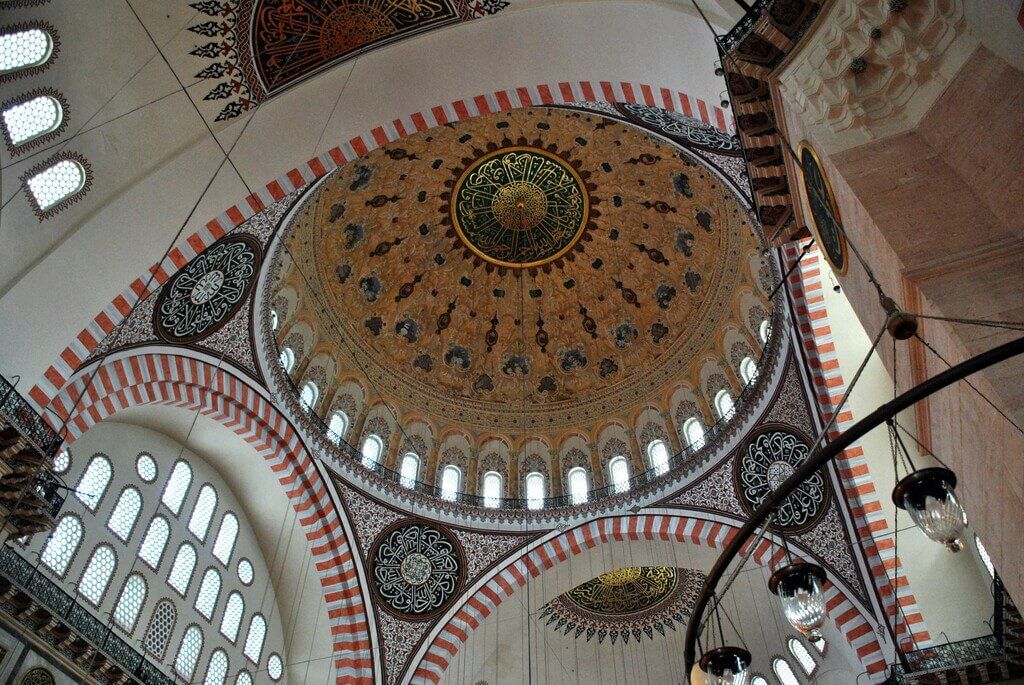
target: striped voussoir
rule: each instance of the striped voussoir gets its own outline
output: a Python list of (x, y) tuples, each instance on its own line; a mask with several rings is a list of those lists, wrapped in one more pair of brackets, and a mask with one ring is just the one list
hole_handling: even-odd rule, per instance
[[(510, 597), (530, 579), (535, 577), (585, 550), (610, 541), (659, 540), (722, 548), (738, 530), (729, 524), (692, 517), (672, 515), (628, 515), (593, 520), (564, 533), (525, 553), (510, 563), (467, 599), (435, 636), (418, 664), (410, 682), (414, 685), (438, 684), (455, 656), (465, 645), (470, 635), (502, 602)], [(885, 661), (881, 648), (866, 618), (835, 584), (829, 583), (826, 591), (829, 615), (849, 642), (869, 675), (869, 682), (885, 681)], [(772, 541), (762, 539), (750, 557), (757, 563), (773, 569), (786, 560), (786, 549)]]
[(88, 384), (89, 370), (75, 376), (54, 400), (51, 408), (62, 418), (89, 384), (87, 389), (67, 424), (69, 444), (93, 425), (122, 410), (138, 405), (163, 404), (199, 411), (237, 433), (266, 460), (289, 496), (305, 532), (321, 579), (332, 633), (337, 683), (373, 684), (373, 663), (368, 624), (355, 565), (339, 514), (326, 486), (294, 428), (271, 404), (240, 378), (203, 361), (168, 354), (143, 352), (127, 358), (107, 361), (97, 370), (94, 382)]
[(608, 102), (639, 103), (663, 108), (697, 118), (730, 133), (734, 130), (733, 122), (724, 110), (681, 92), (642, 84), (583, 81), (548, 84), (503, 90), (436, 106), (377, 127), (338, 146), (273, 180), (260, 190), (231, 207), (174, 247), (164, 260), (136, 279), (89, 323), (64, 350), (28, 394), (37, 411), (46, 408), (82, 363), (97, 346), (127, 315), (135, 304), (154, 291), (185, 264), (229, 231), (290, 193), (304, 187), (338, 167), (365, 155), (373, 149), (436, 126), (484, 114), (523, 107), (586, 102)]
[[(916, 649), (931, 645), (931, 638), (916, 600), (895, 551), (893, 541), (863, 449), (859, 443), (855, 443), (837, 458), (838, 471), (853, 517), (854, 524), (867, 555), (871, 574), (889, 621), (898, 616), (896, 630), (905, 648)], [(816, 244), (805, 256), (787, 284), (792, 295), (801, 341), (807, 357), (815, 393), (825, 420), (829, 419), (847, 389), (840, 370), (824, 299), (821, 266), (821, 255)], [(839, 415), (829, 436), (832, 440), (853, 424), (853, 413), (847, 405)], [(800, 256), (804, 244), (791, 243), (782, 248), (789, 265)]]

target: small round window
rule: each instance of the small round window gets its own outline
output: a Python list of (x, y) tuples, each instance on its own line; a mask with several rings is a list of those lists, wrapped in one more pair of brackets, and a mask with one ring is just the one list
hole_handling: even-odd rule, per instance
[(268, 673), (273, 682), (280, 680), (283, 674), (283, 662), (281, 658), (277, 653), (274, 653), (269, 656), (267, 667)]
[(140, 453), (137, 459), (136, 466), (139, 477), (145, 482), (150, 483), (154, 482), (157, 477), (158, 472), (156, 463), (152, 456), (147, 453)]
[(58, 474), (62, 474), (67, 472), (71, 465), (71, 456), (70, 451), (66, 448), (62, 448), (55, 457), (53, 463), (53, 471)]
[(237, 573), (240, 581), (245, 585), (251, 585), (254, 579), (254, 570), (251, 563), (248, 559), (244, 558), (238, 562), (237, 569)]

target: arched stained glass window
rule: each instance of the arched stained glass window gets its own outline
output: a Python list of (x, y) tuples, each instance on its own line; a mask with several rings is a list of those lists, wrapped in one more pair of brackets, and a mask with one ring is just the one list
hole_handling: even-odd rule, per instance
[(112, 575), (116, 567), (116, 556), (114, 550), (108, 545), (101, 545), (94, 550), (89, 560), (78, 585), (78, 593), (95, 606), (99, 605), (108, 586)]
[(503, 488), (502, 477), (498, 472), (491, 471), (484, 474), (482, 491), (485, 507), (493, 508), (497, 508), (500, 504)]
[(788, 649), (808, 676), (813, 675), (818, 665), (809, 651), (801, 641), (791, 637), (788, 641)]
[(213, 556), (226, 565), (230, 562), (238, 535), (239, 529), (239, 525), (237, 517), (232, 512), (226, 512), (223, 517), (213, 546)]
[(402, 458), (400, 465), (400, 482), (402, 486), (409, 488), (414, 488), (417, 479), (419, 468), (419, 459), (417, 455), (413, 453), (406, 453)]
[(235, 685), (253, 685), (253, 681), (252, 678), (248, 672), (242, 671), (238, 673), (235, 681)]
[(759, 336), (761, 340), (762, 344), (766, 344), (770, 336), (771, 330), (771, 326), (769, 320), (765, 319), (761, 323), (759, 327)]
[(730, 417), (733, 411), (734, 405), (733, 400), (728, 391), (723, 389), (718, 392), (714, 399), (715, 408), (721, 418), (726, 419)]
[(155, 570), (159, 568), (170, 534), (170, 527), (166, 519), (162, 516), (157, 515), (152, 520), (140, 545), (138, 557)]
[(205, 541), (208, 530), (218, 502), (218, 495), (213, 486), (207, 483), (203, 485), (200, 491), (189, 521), (188, 528), (200, 541)]
[(195, 609), (203, 616), (208, 619), (212, 618), (221, 589), (221, 577), (218, 571), (213, 568), (208, 568), (204, 573), (194, 605)]
[(739, 369), (740, 373), (740, 376), (746, 384), (753, 382), (757, 376), (757, 364), (752, 358), (748, 356), (741, 361)]
[(363, 466), (371, 469), (378, 466), (383, 452), (383, 442), (380, 437), (374, 434), (370, 434), (365, 438), (361, 447), (362, 462)]
[(103, 455), (96, 455), (90, 461), (75, 487), (75, 495), (90, 511), (95, 512), (109, 485), (112, 475), (112, 468), (109, 459)]
[(544, 475), (539, 472), (530, 472), (525, 479), (525, 491), (528, 509), (539, 509), (543, 507), (545, 496), (545, 482)]
[(345, 436), (349, 422), (348, 416), (342, 411), (336, 411), (332, 413), (329, 423), (330, 438), (335, 444), (339, 444)]
[(286, 347), (281, 350), (279, 360), (282, 367), (285, 372), (290, 374), (294, 368), (296, 360), (294, 352), (291, 348)]
[(800, 685), (800, 681), (796, 677), (789, 663), (785, 660), (781, 658), (776, 658), (772, 664), (773, 670), (782, 685)]
[(179, 460), (175, 465), (162, 493), (161, 502), (174, 514), (178, 516), (192, 480), (192, 470), (186, 461)]
[(620, 493), (628, 491), (630, 487), (629, 479), (630, 479), (628, 462), (624, 456), (615, 456), (609, 463), (609, 470), (610, 478), (616, 493)]
[(270, 312), (270, 320), (271, 329), (274, 333), (277, 331), (280, 323), (279, 316), (276, 310), (272, 309)]
[(204, 681), (204, 685), (224, 685), (226, 679), (229, 666), (228, 658), (225, 652), (220, 649), (216, 649), (212, 654), (209, 662)]
[(0, 75), (42, 65), (50, 58), (53, 48), (53, 40), (48, 32), (39, 28), (31, 28), (0, 35)]
[(251, 619), (243, 650), (246, 657), (254, 663), (258, 664), (261, 658), (266, 631), (266, 622), (262, 615), (256, 613)]
[(453, 501), (455, 500), (461, 486), (461, 471), (457, 466), (451, 465), (446, 465), (442, 471), (441, 486), (441, 498), (447, 501)]
[(187, 680), (191, 680), (194, 674), (204, 642), (202, 632), (199, 627), (193, 625), (187, 629), (182, 639), (175, 661), (174, 667), (176, 672)]
[(190, 544), (186, 542), (181, 544), (176, 554), (167, 578), (168, 584), (177, 591), (180, 595), (185, 596), (194, 572), (196, 561), (196, 552), (194, 547)]
[(156, 605), (143, 641), (144, 648), (159, 660), (163, 659), (169, 639), (174, 629), (176, 623), (177, 613), (173, 603), (164, 598)]
[(569, 471), (567, 479), (570, 498), (572, 504), (581, 504), (587, 502), (589, 491), (589, 484), (586, 470), (581, 467), (575, 467)]
[(132, 533), (140, 512), (143, 503), (141, 493), (133, 487), (129, 486), (123, 490), (108, 519), (107, 524), (108, 529), (119, 539), (123, 542), (127, 542)]
[(40, 95), (13, 105), (3, 112), (3, 116), (6, 135), (11, 146), (23, 145), (48, 134), (59, 128), (63, 117), (63, 107), (57, 99), (48, 95)]
[(703, 446), (705, 434), (704, 428), (698, 419), (691, 417), (686, 420), (683, 425), (683, 432), (687, 442), (688, 446), (691, 450), (695, 450), (699, 449)]
[(300, 392), (300, 401), (305, 409), (312, 412), (319, 398), (319, 389), (315, 382), (308, 381), (302, 385)]
[(220, 633), (225, 637), (233, 644), (237, 641), (238, 634), (244, 613), (244, 599), (238, 591), (234, 591), (229, 594), (220, 626)]
[(129, 634), (134, 631), (142, 607), (145, 602), (148, 590), (147, 585), (143, 577), (137, 573), (133, 573), (125, 581), (113, 613), (114, 622)]
[(648, 458), (650, 466), (655, 472), (656, 476), (666, 473), (669, 468), (669, 461), (670, 457), (668, 448), (666, 444), (663, 440), (658, 439), (650, 442), (647, 447)]
[(76, 515), (67, 514), (61, 518), (45, 544), (40, 556), (42, 563), (60, 577), (64, 576), (81, 542), (83, 529), (80, 519)]
[(26, 184), (39, 210), (44, 212), (53, 208), (66, 199), (76, 194), (85, 187), (87, 180), (87, 171), (77, 159), (63, 158), (44, 168), (26, 179)]

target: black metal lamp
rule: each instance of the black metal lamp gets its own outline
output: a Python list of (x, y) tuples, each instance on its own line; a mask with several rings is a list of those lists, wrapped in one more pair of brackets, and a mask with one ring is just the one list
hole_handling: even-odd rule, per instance
[(952, 552), (957, 553), (965, 547), (962, 538), (966, 525), (965, 513), (954, 492), (957, 481), (954, 471), (941, 467), (931, 467), (913, 471), (898, 482), (894, 489), (892, 496), (895, 505), (907, 511), (914, 522), (930, 539), (943, 544)]
[(729, 646), (725, 646), (710, 650), (704, 653), (699, 661), (700, 669), (705, 674), (707, 685), (748, 685), (750, 674), (751, 655), (746, 649)]
[(769, 589), (780, 598), (783, 612), (790, 624), (811, 641), (822, 640), (821, 628), (827, 615), (824, 587), (826, 576), (823, 568), (816, 564), (805, 562), (795, 562), (781, 568), (774, 572), (769, 580)]

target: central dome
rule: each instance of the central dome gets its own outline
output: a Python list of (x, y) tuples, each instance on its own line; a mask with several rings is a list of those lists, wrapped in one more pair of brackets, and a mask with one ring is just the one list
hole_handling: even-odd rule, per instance
[(492, 114), (432, 129), (385, 146), (334, 172), (304, 199), (285, 234), (289, 252), (303, 278), (292, 278), (319, 341), (328, 342), (339, 361), (338, 377), (355, 372), (389, 404), (480, 429), (510, 431), (569, 427), (630, 410), (687, 376), (695, 382), (701, 363), (722, 356), (722, 325), (742, 319), (740, 293), (754, 291), (759, 247), (743, 207), (715, 174), (686, 152), (631, 125), (579, 110), (527, 108)]

